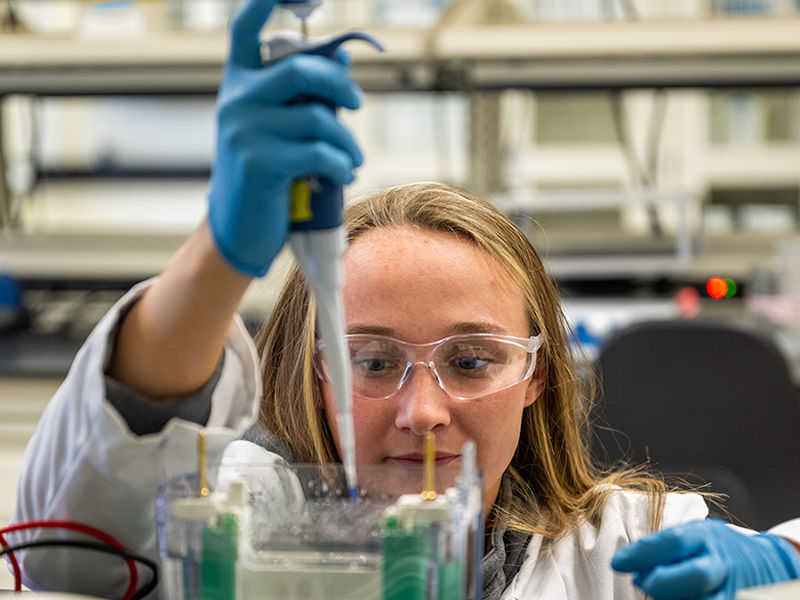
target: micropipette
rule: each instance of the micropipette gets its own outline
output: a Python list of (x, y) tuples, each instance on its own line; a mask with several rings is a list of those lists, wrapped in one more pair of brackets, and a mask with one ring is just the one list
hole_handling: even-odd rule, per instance
[[(310, 175), (302, 180), (293, 182), (291, 191), (289, 243), (299, 267), (308, 282), (317, 304), (317, 325), (326, 350), (327, 368), (337, 407), (337, 430), (350, 500), (356, 501), (358, 493), (356, 476), (355, 441), (352, 414), (351, 370), (349, 352), (345, 342), (345, 325), (342, 292), (343, 275), (341, 262), (346, 246), (343, 218), (343, 188), (322, 177)], [(367, 41), (379, 50), (384, 50), (377, 40), (365, 33), (355, 31), (322, 40), (308, 40), (304, 25), (303, 36), (297, 36), (295, 32), (279, 32), (266, 42), (268, 54), (266, 61), (270, 64), (295, 54), (314, 54), (333, 58), (338, 47), (347, 40), (356, 39)], [(300, 1), (285, 0), (281, 5), (295, 13), (304, 22), (312, 10), (321, 4), (322, 0)], [(296, 102), (313, 101), (313, 98), (295, 98)]]

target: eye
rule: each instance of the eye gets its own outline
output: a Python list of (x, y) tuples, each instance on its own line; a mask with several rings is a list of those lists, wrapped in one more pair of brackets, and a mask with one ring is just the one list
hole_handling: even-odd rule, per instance
[(488, 375), (495, 363), (493, 356), (490, 352), (486, 352), (486, 348), (470, 346), (463, 346), (459, 348), (453, 348), (451, 353), (447, 362), (448, 370), (455, 375), (474, 378)]
[(392, 376), (401, 371), (405, 363), (402, 361), (402, 357), (395, 352), (387, 352), (385, 349), (368, 347), (352, 352), (351, 361), (354, 375), (362, 377), (383, 377)]
[(354, 367), (362, 369), (371, 372), (380, 372), (388, 368), (388, 361), (384, 359), (374, 358), (369, 358), (356, 361), (354, 361)]
[(494, 376), (498, 370), (503, 368), (508, 359), (508, 354), (501, 344), (486, 339), (469, 339), (452, 343), (443, 348), (441, 356), (447, 369), (454, 375), (473, 378)]
[(457, 368), (463, 370), (475, 370), (484, 369), (487, 367), (488, 361), (477, 356), (466, 355), (464, 356), (457, 357), (452, 361)]

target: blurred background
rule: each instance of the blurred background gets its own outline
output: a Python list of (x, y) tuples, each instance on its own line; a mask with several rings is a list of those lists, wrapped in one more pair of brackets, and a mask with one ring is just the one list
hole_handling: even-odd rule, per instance
[[(702, 318), (703, 314), (754, 322), (767, 329), (800, 373), (800, 29), (800, 0), (330, 0), (308, 20), (312, 37), (362, 27), (385, 41), (385, 55), (352, 43), (354, 73), (367, 94), (363, 110), (341, 116), (355, 131), (367, 159), (348, 195), (352, 198), (387, 184), (433, 179), (460, 185), (484, 195), (513, 216), (533, 241), (563, 293), (566, 313), (589, 361), (613, 332), (636, 321), (655, 318)], [(204, 218), (206, 185), (214, 149), (214, 99), (226, 51), (227, 23), (238, 2), (231, 0), (0, 0), (0, 482), (0, 524), (9, 520), (21, 453), (49, 396), (65, 374), (77, 347), (109, 305), (134, 283), (158, 273), (178, 244)], [(270, 310), (282, 265), (251, 288), (240, 310), (254, 332)], [(300, 27), (293, 14), (277, 12), (267, 29)]]

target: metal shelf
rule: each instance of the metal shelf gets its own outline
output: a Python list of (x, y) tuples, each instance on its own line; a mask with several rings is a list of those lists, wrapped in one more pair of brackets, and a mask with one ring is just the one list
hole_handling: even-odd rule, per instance
[[(354, 75), (367, 92), (500, 90), (508, 88), (581, 90), (602, 88), (800, 86), (800, 19), (732, 19), (701, 21), (686, 20), (597, 23), (562, 23), (393, 29), (369, 28), (388, 48), (382, 55), (361, 44), (350, 45)], [(86, 39), (8, 34), (0, 35), (0, 95), (25, 94), (54, 96), (215, 94), (218, 86), (229, 39), (225, 33), (160, 32), (141, 39)], [(7, 238), (0, 249), (6, 268), (43, 277), (78, 277), (88, 272), (103, 274), (110, 269), (128, 279), (157, 273), (178, 243), (178, 239), (138, 239), (131, 248), (114, 236), (73, 248), (68, 236)], [(574, 265), (553, 261), (551, 268), (558, 273), (573, 273)], [(598, 268), (595, 260), (576, 268), (590, 272)], [(672, 272), (676, 263), (648, 267), (650, 273), (659, 267)], [(623, 264), (614, 258), (613, 267), (619, 271)], [(0, 209), (4, 197), (0, 188)]]
[[(496, 26), (446, 26), (433, 29), (369, 29), (386, 44), (387, 52), (380, 54), (354, 43), (351, 47), (354, 75), (367, 92), (492, 90), (510, 88), (547, 89), (597, 89), (602, 88), (800, 86), (800, 19), (731, 19), (725, 20), (547, 24)], [(12, 93), (54, 95), (215, 94), (227, 47), (227, 34), (152, 33), (141, 39), (89, 39), (19, 35), (0, 35), (0, 95)]]
[(526, 26), (468, 27), (443, 28), (436, 39), (436, 56), (439, 61), (453, 60), (462, 64), (470, 85), (482, 89), (500, 89), (510, 87), (537, 89), (574, 89), (783, 86), (800, 84), (800, 19), (720, 19), (699, 21), (685, 20), (641, 22), (581, 23)]

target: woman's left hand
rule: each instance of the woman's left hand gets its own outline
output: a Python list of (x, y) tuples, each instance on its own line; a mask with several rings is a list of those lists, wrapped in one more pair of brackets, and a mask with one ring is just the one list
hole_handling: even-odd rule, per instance
[(617, 551), (610, 565), (617, 571), (636, 573), (632, 582), (655, 600), (690, 599), (707, 600), (733, 600), (736, 590), (800, 577), (800, 556), (789, 542), (775, 535), (764, 533), (746, 536), (716, 518), (690, 522), (667, 529), (635, 542)]

